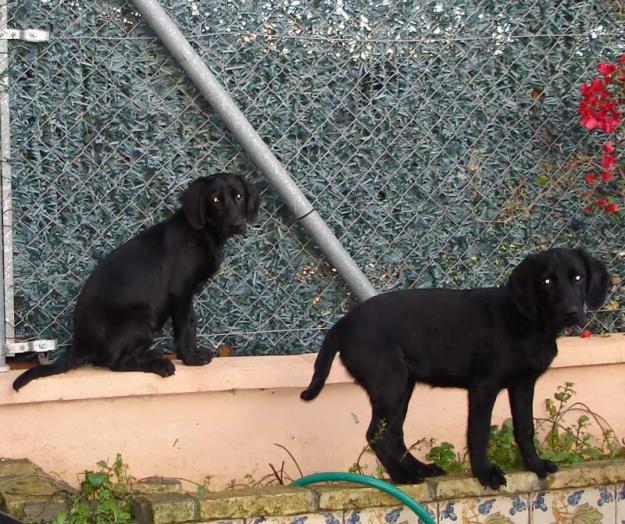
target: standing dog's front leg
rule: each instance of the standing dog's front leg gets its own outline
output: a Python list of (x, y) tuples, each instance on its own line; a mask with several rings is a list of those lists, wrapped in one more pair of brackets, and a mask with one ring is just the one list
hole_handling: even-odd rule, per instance
[(172, 318), (175, 344), (176, 344), (176, 356), (181, 359), (185, 365), (204, 365), (210, 362), (212, 357), (209, 350), (200, 350), (197, 346), (196, 332), (197, 317), (193, 309), (192, 302), (190, 299), (174, 300), (174, 305), (172, 313)]
[(513, 421), (514, 436), (520, 450), (524, 465), (530, 471), (534, 472), (540, 478), (544, 478), (550, 473), (557, 471), (558, 467), (555, 463), (540, 458), (536, 450), (534, 440), (533, 403), (534, 389), (536, 377), (532, 377), (512, 386), (508, 387), (508, 392)]
[(482, 485), (497, 490), (506, 483), (504, 472), (497, 466), (489, 462), (487, 452), (490, 424), (493, 406), (499, 389), (489, 385), (480, 385), (469, 389), (469, 412), (467, 438), (472, 472)]

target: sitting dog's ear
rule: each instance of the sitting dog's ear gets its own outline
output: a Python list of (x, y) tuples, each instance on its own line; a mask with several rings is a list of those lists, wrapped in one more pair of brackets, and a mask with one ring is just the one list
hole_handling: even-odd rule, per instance
[(583, 260), (585, 265), (587, 274), (586, 283), (586, 304), (591, 309), (596, 309), (602, 305), (607, 296), (609, 284), (609, 276), (607, 268), (605, 264), (597, 259), (591, 256), (582, 249), (576, 249), (575, 251), (579, 257)]
[(183, 192), (182, 199), (182, 206), (187, 222), (195, 229), (200, 230), (204, 228), (206, 224), (206, 197), (208, 189), (208, 182), (204, 179), (200, 178), (191, 183), (187, 189)]
[(243, 179), (246, 195), (245, 194), (246, 212), (246, 220), (248, 223), (252, 223), (256, 220), (259, 208), (260, 201), (258, 191), (255, 185)]
[(535, 280), (536, 262), (537, 255), (528, 255), (513, 271), (509, 278), (507, 285), (510, 289), (513, 302), (522, 313), (530, 320), (535, 320), (537, 315), (537, 293)]

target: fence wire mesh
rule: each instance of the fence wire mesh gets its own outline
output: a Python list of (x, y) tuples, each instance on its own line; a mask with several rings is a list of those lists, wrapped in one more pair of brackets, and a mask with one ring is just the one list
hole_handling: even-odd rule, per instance
[[(389, 1), (286, 1), (167, 0), (162, 3), (209, 66), (378, 289), (437, 286), (470, 287), (503, 284), (512, 267), (529, 252), (555, 245), (582, 246), (607, 262), (614, 277), (609, 303), (593, 320), (594, 331), (623, 331), (625, 245), (622, 222), (616, 215), (583, 213), (583, 170), (602, 138), (585, 132), (578, 124), (579, 83), (594, 77), (598, 61), (613, 59), (625, 50), (623, 1)], [(48, 43), (11, 42), (9, 55), (14, 219), (15, 329), (18, 338), (56, 338), (64, 348), (71, 340), (71, 313), (82, 282), (107, 252), (175, 208), (181, 191), (193, 178), (221, 170), (238, 171), (260, 184), (264, 201), (258, 225), (228, 244), (223, 269), (196, 301), (201, 345), (231, 347), (235, 354), (281, 354), (317, 350), (322, 333), (354, 302), (348, 291), (153, 34), (129, 2), (82, 0), (9, 0), (9, 27), (48, 29), (52, 35)]]

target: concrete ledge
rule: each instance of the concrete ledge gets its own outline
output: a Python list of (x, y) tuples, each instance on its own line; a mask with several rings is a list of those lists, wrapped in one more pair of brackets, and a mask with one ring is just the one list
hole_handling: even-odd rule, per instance
[[(63, 374), (34, 381), (18, 393), (12, 390), (11, 383), (23, 370), (16, 370), (0, 374), (0, 405), (13, 404), (139, 396), (246, 390), (294, 388), (305, 388), (310, 380), (316, 353), (300, 355), (215, 358), (209, 365), (201, 367), (189, 367), (176, 360), (176, 375), (165, 379), (149, 373), (115, 373), (108, 370), (93, 368), (82, 368)], [(551, 368), (562, 368), (625, 363), (625, 334), (614, 334), (605, 336), (594, 336), (583, 339), (579, 337), (563, 337), (558, 340), (559, 353)], [(326, 384), (341, 384), (354, 382), (337, 357)]]
[(44, 474), (42, 470), (26, 459), (0, 459), (0, 509), (25, 522), (48, 522), (54, 519), (58, 513), (67, 510), (63, 493), (65, 486)]
[(199, 516), (198, 500), (192, 496), (181, 493), (157, 493), (137, 497), (133, 500), (132, 511), (136, 521), (139, 524), (165, 524), (197, 521)]
[[(309, 488), (317, 492), (319, 497), (318, 510), (325, 511), (347, 510), (371, 507), (390, 507), (399, 505), (397, 499), (385, 493), (374, 488), (366, 487), (360, 485), (340, 482), (342, 483), (310, 485)], [(429, 502), (435, 500), (435, 483), (425, 482), (421, 484), (403, 485), (399, 488), (410, 497), (419, 502)]]
[(312, 512), (318, 508), (318, 497), (315, 492), (306, 488), (290, 487), (286, 486), (268, 488), (236, 490), (198, 495), (200, 511), (200, 515), (203, 520), (230, 519), (256, 517), (293, 515)]

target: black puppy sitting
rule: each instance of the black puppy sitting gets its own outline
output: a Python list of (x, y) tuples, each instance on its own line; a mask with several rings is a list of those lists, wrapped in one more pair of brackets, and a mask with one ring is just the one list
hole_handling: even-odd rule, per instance
[(581, 250), (559, 248), (526, 257), (513, 271), (505, 287), (466, 290), (432, 289), (397, 291), (376, 296), (357, 306), (337, 322), (327, 334), (318, 355), (311, 384), (300, 396), (306, 401), (315, 398), (322, 389), (337, 350), (346, 368), (368, 393), (372, 406), (372, 419), (367, 432), (367, 440), (392, 479), (399, 483), (421, 482), (426, 477), (445, 474), (438, 466), (421, 462), (408, 452), (403, 439), (403, 425), (415, 382), (421, 382), (440, 387), (459, 387), (468, 389), (469, 411), (467, 437), (472, 472), (483, 485), (495, 489), (507, 483), (503, 471), (488, 461), (487, 446), (493, 405), (500, 390), (507, 388), (512, 412), (515, 439), (519, 447), (525, 467), (542, 478), (558, 469), (554, 463), (540, 458), (535, 448), (532, 406), (535, 382), (548, 368), (557, 352), (556, 337), (563, 328), (584, 322), (584, 307), (597, 308), (605, 301), (609, 279), (605, 265)]
[(210, 351), (197, 348), (196, 337), (196, 318), (192, 303), (193, 297), (218, 270), (223, 258), (223, 247), (227, 238), (243, 232), (247, 223), (256, 220), (259, 204), (258, 193), (254, 185), (235, 174), (220, 173), (195, 180), (182, 194), (182, 207), (170, 218), (150, 227), (110, 253), (98, 264), (81, 291), (74, 314), (74, 331), (71, 349), (54, 364), (29, 369), (13, 382), (15, 391), (36, 378), (57, 374), (85, 364), (107, 367), (115, 371), (139, 371), (152, 372), (165, 377), (175, 373), (173, 362), (149, 353), (154, 336), (168, 318), (172, 319), (177, 356), (187, 365), (204, 365), (211, 361)]

